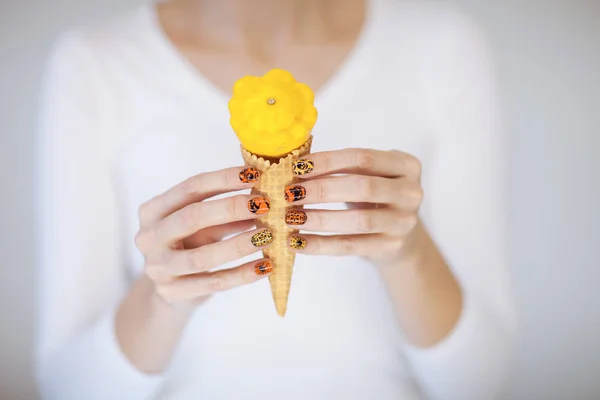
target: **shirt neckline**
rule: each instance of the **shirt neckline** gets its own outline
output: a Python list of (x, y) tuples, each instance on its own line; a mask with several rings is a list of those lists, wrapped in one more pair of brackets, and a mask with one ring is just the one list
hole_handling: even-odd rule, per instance
[[(157, 43), (159, 49), (163, 54), (163, 60), (171, 63), (180, 77), (185, 76), (189, 82), (193, 82), (192, 90), (199, 94), (209, 92), (216, 102), (229, 102), (230, 94), (218, 87), (200, 71), (179, 51), (165, 33), (160, 23), (155, 3), (144, 4), (144, 13), (150, 30)], [(354, 69), (363, 57), (374, 33), (378, 18), (381, 12), (378, 6), (383, 0), (366, 0), (366, 10), (365, 21), (354, 46), (332, 75), (318, 90), (315, 94), (315, 102), (322, 103), (332, 97), (336, 92), (338, 87), (342, 86), (347, 76), (351, 76)]]

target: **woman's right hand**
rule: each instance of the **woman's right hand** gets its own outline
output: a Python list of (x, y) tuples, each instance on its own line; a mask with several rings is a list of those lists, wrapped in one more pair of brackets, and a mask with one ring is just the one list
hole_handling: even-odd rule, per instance
[(204, 201), (216, 195), (249, 188), (259, 180), (259, 173), (255, 168), (244, 168), (231, 168), (213, 172), (203, 173), (188, 179), (142, 205), (140, 209), (140, 229), (135, 238), (136, 245), (145, 257), (145, 275), (153, 281), (155, 293), (168, 304), (194, 305), (213, 293), (255, 282), (272, 272), (272, 266), (269, 260), (263, 259), (243, 264), (234, 268), (209, 272), (213, 269), (256, 252), (270, 244), (274, 238), (268, 229), (255, 229), (224, 240), (224, 236), (252, 228), (256, 218), (269, 211), (269, 200), (260, 196), (238, 195), (216, 200)]

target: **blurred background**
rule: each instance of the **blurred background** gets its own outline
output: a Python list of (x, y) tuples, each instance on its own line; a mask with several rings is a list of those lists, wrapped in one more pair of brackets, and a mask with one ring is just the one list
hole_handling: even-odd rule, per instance
[[(509, 146), (510, 191), (509, 234), (510, 264), (523, 331), (506, 399), (600, 399), (600, 201), (600, 89), (600, 0), (453, 0), (457, 5), (474, 17), (487, 32), (496, 54)], [(31, 242), (33, 231), (32, 152), (34, 120), (40, 77), (52, 40), (64, 29), (111, 15), (141, 4), (142, 0), (0, 0), (0, 362), (0, 400), (36, 399), (32, 360), (34, 275)]]

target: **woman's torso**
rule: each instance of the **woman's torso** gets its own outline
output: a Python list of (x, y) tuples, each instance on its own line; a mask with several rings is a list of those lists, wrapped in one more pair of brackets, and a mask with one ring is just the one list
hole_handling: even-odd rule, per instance
[[(164, 391), (164, 398), (175, 399), (199, 398), (203, 394), (212, 399), (249, 398), (342, 398), (346, 399), (387, 398), (409, 399), (417, 395), (402, 356), (402, 340), (386, 291), (374, 267), (357, 258), (338, 258), (299, 255), (296, 260), (287, 314), (283, 319), (276, 314), (267, 281), (218, 294), (200, 307), (187, 328), (172, 365), (169, 382)], [(122, 209), (124, 263), (132, 278), (142, 272), (143, 260), (132, 240), (138, 227), (137, 210), (140, 204), (194, 174), (242, 164), (238, 140), (229, 125), (228, 97), (200, 76), (174, 49), (161, 32), (150, 8), (143, 8), (107, 29), (90, 33), (109, 112), (106, 119), (112, 133), (104, 140), (114, 165), (113, 176)], [(421, 87), (420, 68), (426, 60), (428, 37), (418, 23), (434, 9), (397, 4), (392, 0), (372, 1), (367, 24), (354, 51), (331, 81), (318, 91), (315, 103), (320, 115), (314, 130), (313, 152), (350, 147), (397, 149), (417, 155), (425, 166), (432, 157), (433, 141), (427, 122), (426, 97)], [(344, 205), (334, 204), (323, 207), (340, 208)]]

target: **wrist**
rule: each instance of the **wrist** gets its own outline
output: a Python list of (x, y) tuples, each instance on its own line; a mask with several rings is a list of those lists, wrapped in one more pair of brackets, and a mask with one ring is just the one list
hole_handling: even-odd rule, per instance
[(412, 268), (420, 268), (418, 267), (427, 263), (424, 260), (427, 254), (428, 243), (430, 242), (429, 236), (420, 222), (404, 237), (398, 238), (399, 244), (397, 251), (379, 258), (371, 260), (376, 266), (383, 269), (390, 268), (401, 268), (405, 269)]
[(175, 322), (177, 321), (186, 322), (194, 312), (198, 305), (198, 303), (186, 302), (178, 302), (170, 303), (165, 301), (155, 289), (155, 284), (151, 281), (152, 289), (148, 301), (151, 316), (167, 316)]

